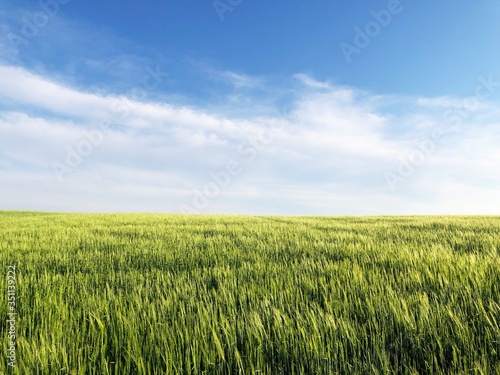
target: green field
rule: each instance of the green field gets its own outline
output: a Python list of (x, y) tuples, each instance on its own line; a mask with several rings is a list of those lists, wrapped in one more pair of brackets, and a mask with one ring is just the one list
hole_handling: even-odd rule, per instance
[[(2, 348), (0, 374), (13, 374), (393, 374), (500, 374), (500, 217), (272, 217), (117, 214), (96, 215), (17, 212), (0, 212), (0, 263), (2, 269), (0, 303)], [(7, 366), (8, 331), (7, 266), (16, 266), (16, 367)]]

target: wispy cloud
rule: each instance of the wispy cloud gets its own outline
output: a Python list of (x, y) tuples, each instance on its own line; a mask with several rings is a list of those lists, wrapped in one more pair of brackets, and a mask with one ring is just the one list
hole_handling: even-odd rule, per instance
[(299, 73), (294, 75), (294, 79), (295, 78), (305, 85), (311, 88), (316, 89), (331, 89), (332, 87), (329, 83), (323, 82), (318, 81), (313, 79), (313, 78), (306, 74), (302, 73)]
[(213, 68), (199, 63), (195, 64), (206, 73), (208, 78), (216, 81), (225, 83), (236, 89), (247, 88), (265, 88), (265, 81), (263, 77), (257, 77), (231, 71), (219, 70)]
[[(122, 95), (109, 95), (78, 89), (19, 67), (4, 65), (0, 68), (0, 181), (3, 189), (0, 205), (4, 208), (30, 208), (37, 209), (147, 211), (176, 212), (181, 202), (189, 203), (194, 189), (202, 188), (212, 173), (224, 167), (229, 160), (238, 160), (244, 169), (203, 212), (320, 214), (445, 213), (490, 213), (499, 209), (498, 145), (500, 140), (500, 120), (490, 118), (482, 122), (480, 114), (491, 110), (492, 103), (479, 107), (473, 125), (449, 135), (417, 172), (394, 192), (388, 189), (384, 176), (385, 171), (397, 168), (400, 158), (413, 152), (417, 138), (437, 125), (443, 127), (442, 110), (424, 110), (433, 98), (399, 98), (401, 108), (396, 113), (387, 109), (383, 97), (345, 87), (319, 82), (304, 74), (294, 76), (306, 85), (302, 92), (296, 92), (286, 114), (278, 116), (249, 115), (245, 108), (231, 117), (211, 106), (204, 108), (145, 99), (138, 100)], [(102, 119), (110, 119), (111, 124), (102, 141), (61, 184), (50, 165), (55, 161), (64, 163), (69, 149), (75, 149), (87, 133), (97, 129)], [(275, 121), (283, 122), (282, 129), (270, 143), (257, 150), (253, 163), (247, 163), (248, 154), (240, 152), (242, 144), (248, 149), (259, 132)], [(450, 103), (460, 102), (461, 98), (450, 98)], [(396, 98), (386, 97), (393, 107)], [(249, 92), (252, 102), (259, 99)]]

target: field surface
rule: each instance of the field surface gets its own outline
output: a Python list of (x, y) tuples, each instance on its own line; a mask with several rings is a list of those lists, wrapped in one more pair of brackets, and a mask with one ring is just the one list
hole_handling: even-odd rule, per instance
[[(500, 217), (270, 217), (119, 214), (93, 215), (16, 212), (0, 212), (0, 287), (1, 343), (0, 374), (8, 374), (285, 374), (500, 374)], [(7, 267), (15, 266), (16, 320), (16, 365), (12, 368), (7, 365), (8, 332)]]

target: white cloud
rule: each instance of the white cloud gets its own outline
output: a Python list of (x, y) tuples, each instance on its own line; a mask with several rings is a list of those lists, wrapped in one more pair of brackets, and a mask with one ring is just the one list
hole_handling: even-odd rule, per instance
[(262, 86), (263, 82), (262, 78), (249, 76), (249, 75), (240, 74), (230, 71), (223, 71), (219, 72), (212, 73), (235, 87), (235, 88), (250, 87), (250, 88)]
[(222, 82), (231, 86), (235, 89), (248, 89), (265, 88), (267, 83), (264, 77), (257, 76), (253, 76), (228, 70), (223, 70), (215, 68), (209, 63), (205, 62), (189, 60), (190, 64), (198, 70), (205, 74), (210, 79), (214, 81)]
[[(425, 159), (421, 166), (393, 192), (387, 187), (383, 172), (397, 169), (399, 162), (418, 150), (415, 141), (430, 135), (434, 128), (443, 125), (442, 114), (445, 104), (460, 102), (462, 98), (447, 98), (446, 103), (432, 98), (400, 98), (400, 111), (392, 112), (386, 108), (387, 101), (394, 107), (398, 101), (393, 97), (384, 97), (316, 81), (303, 74), (294, 76), (306, 86), (291, 105), (289, 113), (282, 117), (250, 115), (245, 107), (241, 116), (228, 116), (213, 109), (204, 109), (161, 102), (139, 101), (123, 96), (112, 96), (81, 91), (23, 69), (0, 65), (0, 109), (0, 125), (0, 182), (3, 192), (0, 203), (3, 208), (69, 210), (177, 212), (180, 203), (191, 204), (194, 189), (202, 190), (210, 180), (210, 174), (222, 171), (230, 160), (238, 161), (243, 170), (209, 205), (204, 212), (312, 214), (471, 213), (494, 213), (500, 211), (500, 178), (498, 173), (500, 121), (491, 114), (500, 113), (493, 103), (482, 103), (471, 123), (448, 134)], [(69, 148), (74, 149), (86, 139), (82, 131), (97, 131), (102, 119), (111, 119), (113, 123), (102, 139), (63, 182), (59, 182), (50, 166), (54, 162), (64, 163)], [(270, 133), (268, 129), (280, 122), (281, 130)], [(235, 82), (246, 77), (229, 75)], [(424, 109), (435, 104), (441, 109)], [(252, 153), (258, 156), (250, 161)]]
[(315, 80), (313, 78), (306, 74), (302, 73), (299, 73), (294, 75), (294, 77), (306, 86), (315, 89), (332, 89), (332, 86), (328, 83)]

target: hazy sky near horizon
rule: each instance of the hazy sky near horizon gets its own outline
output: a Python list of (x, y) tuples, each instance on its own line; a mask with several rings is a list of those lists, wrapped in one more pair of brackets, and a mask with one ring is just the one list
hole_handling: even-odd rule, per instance
[(292, 1), (234, 0), (156, 1), (4, 0), (0, 5), (0, 209), (96, 212), (134, 212), (317, 215), (428, 214), (500, 214), (500, 3), (496, 1), (396, 1)]

